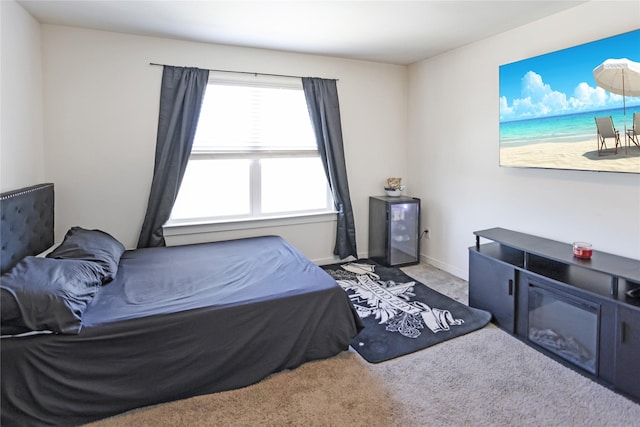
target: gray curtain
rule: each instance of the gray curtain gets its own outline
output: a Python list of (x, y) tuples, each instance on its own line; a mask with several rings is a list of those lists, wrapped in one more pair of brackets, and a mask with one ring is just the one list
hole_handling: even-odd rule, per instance
[(338, 212), (338, 219), (336, 239), (334, 254), (343, 259), (349, 256), (357, 257), (355, 225), (349, 192), (343, 144), (340, 115), (336, 81), (317, 78), (303, 78), (302, 82), (308, 108), (314, 130), (319, 151)]
[(209, 71), (195, 68), (164, 66), (162, 80), (154, 171), (147, 209), (137, 247), (139, 248), (165, 245), (162, 229), (163, 224), (169, 219), (190, 155), (202, 103), (208, 80)]

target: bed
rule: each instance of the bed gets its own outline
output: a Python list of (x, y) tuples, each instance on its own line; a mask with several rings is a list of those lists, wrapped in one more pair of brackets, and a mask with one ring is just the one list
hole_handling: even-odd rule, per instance
[[(363, 326), (348, 298), (332, 278), (280, 237), (272, 236), (181, 246), (127, 250), (107, 232), (72, 227), (61, 244), (45, 257), (35, 255), (53, 244), (53, 184), (46, 184), (3, 194), (0, 198), (2, 213), (2, 278), (1, 401), (1, 425), (76, 425), (111, 416), (135, 408), (250, 385), (273, 373), (310, 361), (330, 357), (348, 348), (349, 342)], [(8, 303), (18, 304), (23, 312), (32, 303), (31, 287), (53, 286), (48, 281), (65, 286), (75, 279), (77, 270), (82, 273), (83, 287), (68, 313), (51, 317), (47, 312), (36, 314), (46, 320), (10, 317)], [(72, 279), (60, 268), (75, 268)]]

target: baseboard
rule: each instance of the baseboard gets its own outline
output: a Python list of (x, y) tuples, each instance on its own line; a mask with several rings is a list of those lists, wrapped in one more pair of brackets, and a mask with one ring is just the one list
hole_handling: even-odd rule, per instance
[[(449, 273), (463, 280), (467, 281), (467, 272), (434, 258), (428, 256), (424, 254), (420, 254), (420, 261), (431, 265)], [(315, 264), (320, 266), (345, 262), (356, 261), (353, 257), (349, 257), (341, 261), (337, 256), (332, 257), (315, 259), (310, 260)], [(365, 259), (368, 257), (368, 253), (359, 254), (359, 259)]]
[(467, 272), (461, 269), (460, 269), (436, 259), (428, 256), (424, 254), (420, 254), (420, 258), (421, 262), (423, 262), (433, 266), (449, 273), (463, 280), (467, 281)]
[[(325, 265), (341, 263), (352, 262), (356, 261), (356, 259), (350, 256), (346, 258), (341, 260), (338, 256), (332, 256), (334, 257), (323, 258), (311, 259), (311, 261), (317, 265), (321, 266)], [(359, 255), (360, 260), (361, 259), (366, 258), (366, 256)]]

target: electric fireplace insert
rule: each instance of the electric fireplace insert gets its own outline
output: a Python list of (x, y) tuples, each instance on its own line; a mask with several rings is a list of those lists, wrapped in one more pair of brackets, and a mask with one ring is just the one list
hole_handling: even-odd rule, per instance
[(600, 307), (592, 302), (570, 295), (557, 293), (529, 283), (528, 308), (528, 340), (592, 374), (597, 375), (599, 338), (599, 321)]

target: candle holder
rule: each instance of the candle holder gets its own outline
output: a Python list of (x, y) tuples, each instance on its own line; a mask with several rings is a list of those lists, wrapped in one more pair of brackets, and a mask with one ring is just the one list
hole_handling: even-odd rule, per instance
[(587, 242), (573, 242), (573, 255), (578, 258), (583, 259), (590, 259), (592, 255), (592, 245)]

